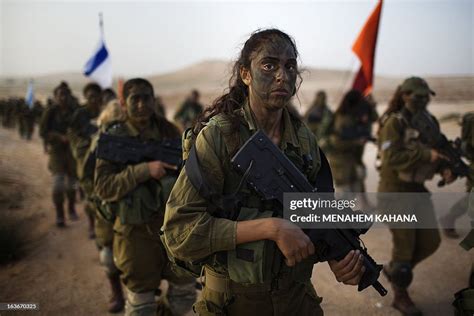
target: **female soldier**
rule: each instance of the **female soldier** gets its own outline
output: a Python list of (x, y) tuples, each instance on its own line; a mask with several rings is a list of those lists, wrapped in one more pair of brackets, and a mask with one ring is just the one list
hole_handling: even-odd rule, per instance
[(372, 138), (371, 133), (371, 125), (378, 118), (375, 110), (364, 97), (360, 91), (352, 90), (345, 94), (343, 99), (334, 116), (329, 136), (329, 147), (328, 158), (332, 167), (335, 182), (337, 187), (337, 191), (346, 192), (361, 192), (360, 198), (363, 204), (363, 209), (370, 206), (365, 195), (365, 186), (364, 182), (366, 175), (366, 168), (363, 162), (363, 154), (366, 143)]
[[(205, 261), (205, 284), (201, 301), (195, 304), (195, 311), (200, 314), (259, 315), (321, 315), (320, 301), (311, 283), (312, 268), (316, 260), (311, 256), (315, 250), (313, 244), (301, 229), (273, 212), (272, 207), (261, 203), (256, 193), (245, 188), (239, 191), (245, 197), (237, 215), (230, 219), (212, 211), (212, 206), (191, 183), (186, 171), (182, 171), (168, 201), (163, 229), (165, 241), (173, 257), (188, 262)], [(314, 183), (320, 167), (320, 155), (314, 136), (308, 128), (288, 112), (286, 106), (297, 90), (298, 85), (297, 50), (294, 42), (287, 34), (275, 29), (254, 32), (244, 45), (238, 60), (234, 65), (228, 93), (218, 98), (204, 113), (195, 130), (198, 134), (195, 143), (200, 169), (217, 195), (226, 195), (239, 189), (240, 176), (233, 171), (230, 164), (231, 157), (248, 138), (259, 129), (264, 131), (299, 168), (303, 170), (303, 154), (310, 154), (313, 159), (304, 172), (310, 182)], [(330, 266), (338, 281), (348, 284), (357, 284), (363, 272), (359, 253), (351, 252), (340, 262), (330, 262)]]
[(327, 153), (326, 146), (323, 145), (327, 143), (328, 132), (333, 118), (333, 113), (327, 104), (327, 96), (325, 90), (321, 90), (317, 92), (317, 93), (314, 101), (309, 108), (305, 114), (305, 119), (308, 126), (315, 136), (317, 140), (320, 147)]
[(59, 227), (65, 227), (64, 205), (64, 197), (66, 196), (68, 200), (68, 211), (70, 220), (77, 220), (78, 218), (75, 208), (75, 201), (77, 180), (76, 175), (76, 164), (70, 148), (69, 139), (66, 132), (71, 120), (75, 108), (72, 103), (72, 96), (70, 88), (66, 82), (61, 82), (54, 90), (54, 104), (46, 109), (41, 119), (40, 128), (40, 134), (44, 141), (44, 145), (49, 156), (48, 167), (53, 176), (53, 180), (52, 197), (56, 212), (56, 225)]
[[(429, 147), (420, 139), (419, 134), (411, 122), (411, 118), (420, 111), (425, 111), (430, 99), (430, 95), (435, 95), (424, 79), (412, 77), (405, 80), (395, 93), (386, 111), (380, 120), (380, 126), (378, 143), (381, 157), (380, 179), (378, 187), (378, 192), (428, 192), (423, 183), (432, 177), (435, 171), (439, 171), (439, 161), (446, 158), (437, 151)], [(440, 243), (440, 236), (437, 229), (391, 229), (394, 244), (390, 264), (383, 269), (392, 284), (394, 292), (394, 299), (393, 306), (405, 315), (421, 315), (421, 311), (416, 307), (408, 294), (407, 289), (413, 277), (412, 270), (417, 264), (434, 253)], [(432, 202), (426, 194), (420, 194), (416, 202), (424, 205), (423, 210), (435, 220)], [(443, 177), (448, 183), (454, 180), (450, 171), (446, 169), (441, 172)], [(399, 200), (394, 204), (398, 206), (403, 201)], [(436, 119), (430, 115), (433, 120), (437, 123)]]

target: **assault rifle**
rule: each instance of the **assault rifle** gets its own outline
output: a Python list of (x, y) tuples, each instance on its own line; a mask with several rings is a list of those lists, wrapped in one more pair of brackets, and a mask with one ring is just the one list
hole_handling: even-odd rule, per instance
[[(299, 170), (262, 131), (257, 131), (240, 149), (231, 160), (232, 166), (243, 176), (245, 181), (258, 193), (263, 200), (276, 200), (283, 210), (283, 193), (288, 192), (334, 192), (329, 164), (321, 151), (322, 167), (319, 178), (325, 179), (324, 183), (316, 183), (317, 187), (313, 187)], [(366, 269), (358, 285), (359, 292), (372, 285), (382, 297), (388, 292), (378, 281), (382, 267), (373, 260), (358, 236), (365, 233), (368, 229), (343, 229), (335, 227), (325, 229), (310, 229), (304, 230), (315, 246), (317, 256), (321, 261), (336, 260), (340, 261), (352, 250), (359, 250), (363, 257), (363, 264)], [(338, 210), (331, 210), (334, 214)]]
[(165, 140), (161, 142), (151, 141), (142, 141), (133, 137), (110, 135), (111, 134), (102, 133), (99, 137), (96, 152), (96, 158), (124, 164), (136, 164), (149, 161), (159, 160), (178, 167), (181, 167), (182, 163), (182, 154), (181, 139), (175, 139)]
[[(446, 136), (442, 133), (438, 124), (427, 111), (419, 111), (411, 117), (411, 126), (421, 134), (419, 136), (421, 141), (448, 158), (448, 160), (442, 162), (442, 168), (449, 168), (455, 177), (466, 177), (469, 173), (469, 167), (462, 159), (463, 154), (459, 141), (449, 141)], [(443, 186), (447, 183), (443, 180), (437, 183), (439, 187)]]

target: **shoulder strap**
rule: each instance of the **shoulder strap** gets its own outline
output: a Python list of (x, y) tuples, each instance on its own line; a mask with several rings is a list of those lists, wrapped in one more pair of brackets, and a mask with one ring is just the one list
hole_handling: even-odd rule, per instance
[(224, 114), (218, 114), (210, 119), (209, 125), (214, 125), (218, 127), (223, 137), (224, 137), (226, 149), (230, 156), (236, 153), (239, 148), (241, 144), (241, 140), (243, 129), (239, 128), (239, 132), (237, 134), (233, 128), (233, 122), (229, 118), (229, 117)]
[(202, 173), (201, 166), (200, 166), (195, 145), (193, 145), (189, 151), (189, 155), (184, 167), (187, 176), (191, 183), (201, 196), (210, 202), (207, 211), (220, 217), (226, 218), (234, 220), (237, 218), (241, 205), (238, 195), (238, 189), (235, 194), (224, 195), (217, 193), (208, 182), (206, 178)]

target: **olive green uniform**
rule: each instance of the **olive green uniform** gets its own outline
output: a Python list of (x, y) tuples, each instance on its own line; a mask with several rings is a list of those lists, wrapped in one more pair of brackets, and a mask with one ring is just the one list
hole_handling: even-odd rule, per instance
[(72, 154), (76, 160), (78, 178), (81, 186), (86, 196), (85, 210), (89, 218), (89, 238), (95, 237), (96, 244), (99, 249), (99, 254), (100, 262), (104, 269), (111, 287), (112, 293), (111, 305), (114, 306), (108, 309), (118, 311), (123, 309), (124, 301), (120, 280), (119, 271), (115, 265), (113, 259), (113, 224), (104, 219), (98, 214), (96, 205), (100, 202), (94, 192), (94, 183), (95, 161), (94, 152), (96, 148), (98, 134), (95, 120), (99, 113), (93, 110), (87, 105), (79, 108), (74, 112), (68, 132)]
[(91, 143), (91, 133), (85, 130), (91, 125), (96, 125), (92, 122), (98, 117), (98, 111), (92, 111), (86, 104), (75, 111), (71, 119), (71, 123), (68, 129), (68, 136), (72, 154), (76, 161), (76, 172), (81, 186), (88, 200), (85, 207), (86, 213), (90, 216), (95, 216), (95, 208), (91, 199), (93, 195), (94, 165), (85, 166), (86, 164)]
[[(473, 186), (474, 180), (474, 125), (466, 126), (469, 124), (474, 124), (474, 119), (467, 120), (467, 115), (474, 116), (474, 112), (470, 112), (472, 113), (467, 114), (463, 122), (465, 125), (463, 125), (462, 145), (463, 151), (467, 157), (471, 161), (470, 168), (471, 172), (467, 180), (467, 184), (470, 188), (468, 196), (468, 214), (471, 219), (471, 225), (473, 226), (469, 235), (465, 238), (461, 244), (464, 248), (468, 250), (474, 247), (474, 190)], [(474, 287), (474, 279), (471, 283), (471, 287)]]
[(19, 133), (22, 138), (29, 140), (31, 140), (34, 130), (35, 119), (36, 119), (35, 115), (35, 111), (33, 107), (30, 108), (26, 103), (22, 103), (18, 114), (19, 126)]
[(40, 134), (44, 140), (47, 151), (49, 156), (48, 167), (53, 175), (53, 201), (55, 205), (59, 222), (64, 220), (64, 216), (62, 211), (64, 199), (64, 192), (67, 195), (69, 203), (69, 212), (76, 217), (74, 208), (76, 191), (76, 165), (68, 142), (64, 142), (60, 139), (66, 135), (67, 129), (71, 121), (72, 114), (74, 109), (73, 106), (63, 109), (58, 106), (53, 106), (46, 109), (42, 117), (40, 125)]
[[(273, 213), (274, 208), (261, 202), (257, 195), (246, 188), (241, 188), (241, 194), (245, 197), (236, 220), (214, 216), (207, 211), (210, 202), (200, 195), (189, 179), (185, 171), (182, 170), (168, 200), (163, 231), (167, 247), (173, 257), (187, 262), (205, 260), (205, 283), (201, 301), (195, 304), (195, 312), (203, 315), (321, 315), (322, 311), (319, 305), (321, 299), (317, 296), (310, 279), (315, 258), (308, 258), (292, 267), (286, 266), (282, 256), (275, 243), (266, 239), (236, 246), (236, 231), (237, 221), (282, 215)], [(213, 117), (197, 137), (195, 143), (197, 154), (202, 171), (215, 191), (226, 195), (235, 192), (242, 178), (231, 168), (230, 159), (237, 149), (258, 129), (247, 102), (241, 109), (235, 110), (239, 120), (239, 133), (228, 127), (233, 124), (222, 114)], [(303, 170), (302, 154), (310, 154), (313, 159), (310, 167), (303, 171), (310, 182), (314, 182), (320, 166), (319, 152), (315, 137), (308, 128), (284, 109), (280, 148), (285, 154), (299, 169)], [(244, 258), (238, 255), (239, 251), (252, 252), (251, 258)]]
[[(114, 233), (113, 250), (115, 264), (121, 272), (122, 281), (127, 289), (127, 310), (131, 312), (127, 315), (155, 315), (157, 306), (154, 300), (154, 293), (159, 287), (162, 279), (168, 280), (170, 285), (167, 296), (169, 306), (174, 313), (179, 314), (191, 306), (195, 299), (195, 281), (191, 278), (179, 278), (171, 271), (169, 261), (160, 239), (159, 231), (162, 224), (166, 200), (176, 178), (172, 176), (166, 175), (158, 181), (151, 178), (146, 162), (133, 165), (125, 165), (97, 159), (95, 174), (95, 192), (100, 199), (109, 203), (109, 207), (113, 208), (117, 215), (114, 225)], [(152, 119), (151, 127), (140, 133), (129, 121), (113, 124), (105, 131), (111, 135), (136, 137), (142, 140), (160, 141), (164, 139), (165, 130), (175, 130), (174, 135), (178, 135), (176, 128), (161, 117)]]
[(177, 111), (175, 114), (174, 119), (180, 126), (182, 126), (184, 130), (188, 128), (193, 124), (196, 119), (203, 111), (203, 107), (200, 103), (190, 100), (186, 100)]
[(48, 167), (52, 173), (62, 173), (76, 177), (75, 162), (68, 143), (63, 143), (60, 139), (61, 136), (66, 136), (67, 130), (71, 120), (74, 109), (72, 107), (64, 110), (62, 110), (56, 105), (46, 109), (42, 117), (40, 125), (40, 133), (47, 143), (49, 158)]
[[(474, 112), (469, 112), (463, 116), (462, 125), (462, 133), (461, 137), (462, 143), (462, 149), (463, 153), (470, 161), (470, 174), (466, 179), (466, 192), (470, 192), (474, 185)], [(466, 195), (455, 203), (450, 209), (448, 214), (442, 218), (442, 222), (446, 229), (454, 228), (455, 220), (465, 214), (468, 208), (468, 204), (469, 200), (468, 195)]]
[(329, 135), (330, 127), (332, 123), (333, 117), (333, 113), (326, 104), (321, 105), (317, 104), (313, 104), (308, 110), (305, 115), (305, 119), (306, 123), (315, 136), (321, 149), (326, 153), (328, 153), (327, 139)]
[[(438, 171), (438, 163), (430, 163), (431, 155), (430, 149), (417, 138), (418, 133), (408, 123), (410, 114), (406, 109), (401, 112), (393, 113), (384, 118), (378, 139), (381, 158), (380, 179), (378, 187), (378, 192), (428, 192), (423, 183), (432, 177), (434, 173)], [(393, 240), (392, 263), (399, 263), (407, 266), (410, 274), (414, 266), (435, 252), (440, 243), (440, 235), (438, 229), (391, 229)], [(424, 206), (422, 207), (435, 222), (434, 208), (430, 198), (424, 193), (416, 201)], [(400, 201), (384, 201), (388, 203), (395, 203), (399, 206)], [(411, 276), (408, 281), (403, 284), (406, 288), (411, 281)], [(436, 118), (431, 118), (437, 122)]]
[(339, 133), (344, 129), (351, 128), (358, 124), (355, 117), (348, 115), (336, 114), (334, 117), (333, 126), (329, 138), (330, 149), (328, 153), (328, 159), (330, 163), (333, 176), (338, 191), (359, 192), (363, 191), (361, 183), (365, 177), (365, 167), (362, 160), (362, 156), (364, 148), (364, 144), (361, 144), (358, 139), (344, 139)]

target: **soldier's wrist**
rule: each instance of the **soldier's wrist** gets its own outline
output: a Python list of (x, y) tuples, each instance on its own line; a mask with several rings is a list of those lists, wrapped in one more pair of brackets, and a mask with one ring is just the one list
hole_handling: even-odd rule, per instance
[(151, 178), (151, 174), (148, 165), (149, 164), (145, 162), (132, 166), (133, 169), (136, 183), (141, 183), (146, 181)]
[(263, 224), (265, 235), (265, 239), (276, 241), (278, 238), (279, 233), (280, 229), (280, 223), (279, 219), (275, 218), (266, 218), (265, 221), (264, 226)]

